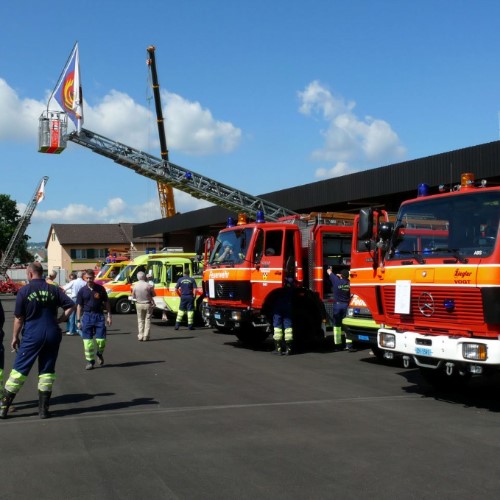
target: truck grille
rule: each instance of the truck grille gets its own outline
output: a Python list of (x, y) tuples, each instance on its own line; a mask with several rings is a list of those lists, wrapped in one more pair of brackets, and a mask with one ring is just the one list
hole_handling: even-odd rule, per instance
[[(392, 321), (410, 322), (416, 319), (437, 322), (442, 321), (450, 324), (461, 324), (478, 325), (484, 323), (482, 298), (480, 289), (476, 288), (451, 289), (424, 287), (411, 287), (410, 311), (408, 315), (394, 313), (395, 303), (395, 286), (387, 286), (382, 288), (382, 298), (389, 325)], [(454, 308), (448, 311), (444, 305), (446, 300), (454, 300)], [(429, 307), (422, 307), (425, 303)]]
[(217, 281), (215, 284), (215, 299), (220, 300), (225, 300), (238, 302), (243, 301), (251, 301), (251, 286), (249, 281)]

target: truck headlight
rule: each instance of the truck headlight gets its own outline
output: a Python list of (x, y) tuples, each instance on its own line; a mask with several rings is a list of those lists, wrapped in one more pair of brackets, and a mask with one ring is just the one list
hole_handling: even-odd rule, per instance
[(473, 343), (465, 342), (462, 346), (462, 352), (464, 359), (467, 359), (479, 361), (483, 361), (487, 360), (487, 345), (480, 343)]
[(379, 334), (379, 343), (380, 347), (394, 349), (396, 346), (396, 339), (395, 334), (386, 332), (382, 332), (380, 333)]
[(232, 311), (231, 315), (231, 319), (235, 321), (240, 321), (241, 319), (241, 311)]

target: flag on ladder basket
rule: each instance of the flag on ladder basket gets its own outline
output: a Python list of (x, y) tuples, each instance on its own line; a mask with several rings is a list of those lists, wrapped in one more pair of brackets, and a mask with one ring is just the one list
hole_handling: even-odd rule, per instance
[(80, 75), (79, 60), (78, 43), (76, 43), (63, 71), (53, 94), (61, 107), (68, 115), (74, 123), (79, 133), (83, 124), (83, 99)]
[(46, 182), (44, 178), (41, 183), (36, 196), (37, 198), (37, 204), (41, 202), (44, 199), (45, 195), (45, 184)]

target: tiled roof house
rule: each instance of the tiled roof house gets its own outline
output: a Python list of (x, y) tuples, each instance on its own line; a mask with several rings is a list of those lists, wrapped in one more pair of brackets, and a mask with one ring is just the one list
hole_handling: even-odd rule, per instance
[(160, 250), (162, 243), (161, 238), (132, 238), (132, 223), (118, 223), (116, 224), (53, 224), (50, 229), (45, 246), (47, 250), (47, 266), (48, 270), (57, 269), (64, 269), (69, 272), (97, 267), (110, 255), (125, 255), (132, 258), (136, 255)]

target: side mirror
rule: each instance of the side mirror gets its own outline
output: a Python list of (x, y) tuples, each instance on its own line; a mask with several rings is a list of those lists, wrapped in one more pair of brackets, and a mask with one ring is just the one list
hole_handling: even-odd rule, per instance
[(195, 241), (195, 252), (197, 256), (199, 256), (203, 255), (204, 249), (204, 239), (203, 235), (197, 235)]
[(357, 240), (370, 240), (373, 236), (373, 209), (370, 207), (360, 209), (358, 227), (358, 231)]

